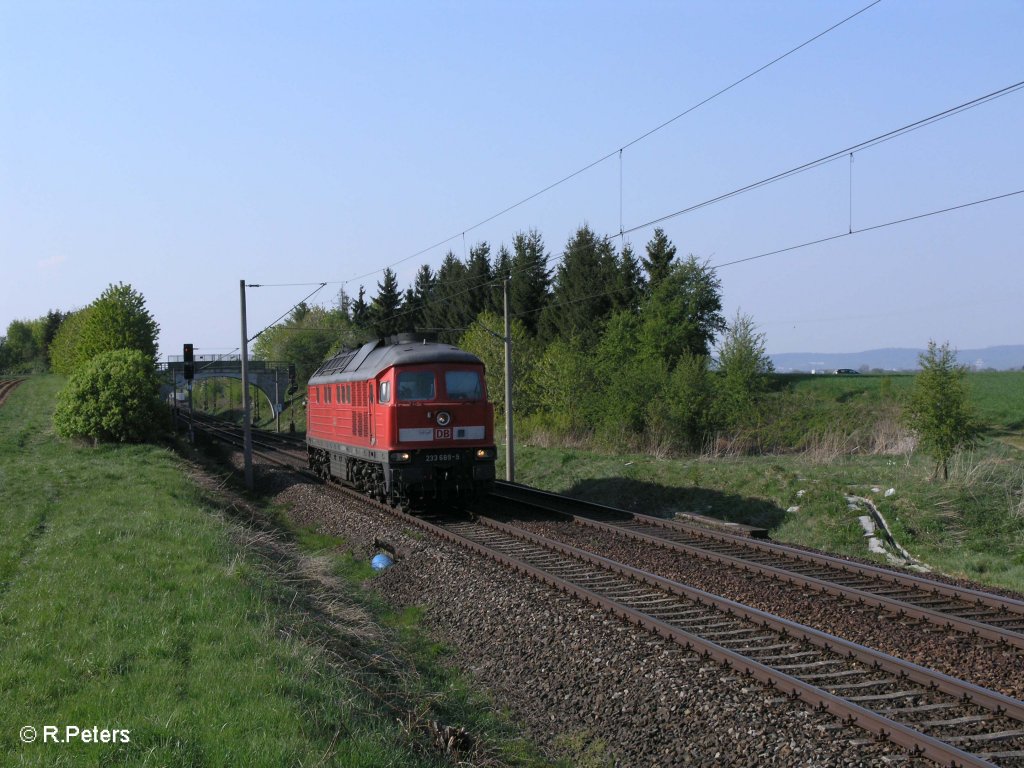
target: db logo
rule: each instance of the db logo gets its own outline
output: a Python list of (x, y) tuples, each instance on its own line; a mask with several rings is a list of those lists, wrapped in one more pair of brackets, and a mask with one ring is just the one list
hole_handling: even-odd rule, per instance
[(451, 428), (439, 428), (435, 430), (435, 439), (439, 440), (444, 439), (451, 439), (452, 435), (452, 431)]

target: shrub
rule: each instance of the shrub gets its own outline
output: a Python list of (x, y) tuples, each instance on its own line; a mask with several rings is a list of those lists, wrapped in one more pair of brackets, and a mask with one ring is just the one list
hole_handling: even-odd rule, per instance
[(159, 419), (160, 407), (158, 398), (159, 388), (151, 356), (138, 350), (121, 349), (101, 353), (76, 371), (58, 397), (54, 420), (56, 431), (60, 436), (90, 438), (96, 442), (141, 442), (151, 435)]
[(929, 340), (928, 350), (920, 355), (920, 371), (917, 375), (905, 412), (906, 423), (918, 435), (921, 448), (935, 460), (934, 477), (941, 467), (944, 479), (949, 478), (948, 461), (959, 449), (975, 445), (980, 432), (980, 425), (969, 403), (965, 381), (966, 367), (956, 363), (956, 352), (950, 349), (948, 342), (940, 346)]

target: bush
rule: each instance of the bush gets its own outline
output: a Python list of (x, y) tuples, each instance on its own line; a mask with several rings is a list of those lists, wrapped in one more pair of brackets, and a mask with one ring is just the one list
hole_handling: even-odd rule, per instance
[(950, 459), (959, 449), (974, 446), (980, 433), (980, 425), (969, 403), (965, 380), (966, 367), (956, 363), (956, 352), (950, 349), (948, 342), (940, 346), (929, 340), (928, 350), (919, 356), (921, 370), (917, 375), (905, 412), (905, 422), (918, 436), (922, 449), (935, 460), (935, 477), (941, 467), (944, 479), (949, 477), (948, 464)]
[(141, 442), (152, 434), (160, 416), (159, 387), (151, 356), (138, 350), (122, 349), (101, 353), (75, 372), (58, 397), (54, 420), (56, 431), (60, 436), (90, 438), (97, 442)]

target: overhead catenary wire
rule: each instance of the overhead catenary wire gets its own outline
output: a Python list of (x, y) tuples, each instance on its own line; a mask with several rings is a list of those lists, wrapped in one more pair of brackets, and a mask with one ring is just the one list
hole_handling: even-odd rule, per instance
[[(1024, 194), (1024, 188), (1017, 190), (931, 211), (860, 228), (854, 230), (761, 253), (751, 256), (711, 265), (712, 270), (716, 270), (825, 243), (927, 218), (1005, 199)], [(567, 306), (596, 298), (613, 295), (628, 289), (628, 285), (570, 300), (548, 304), (542, 307), (513, 314), (512, 317), (521, 317), (536, 313), (551, 307)]]
[[(854, 230), (852, 226), (852, 162), (855, 154), (882, 144), (1024, 89), (1024, 80), (1012, 84), (924, 117), (857, 143), (769, 176), (648, 221), (626, 228), (620, 227), (619, 237), (652, 227), (665, 221), (681, 216), (809, 171), (848, 156), (851, 162), (850, 219), (847, 235), (863, 230)], [(494, 277), (466, 276), (447, 282), (451, 285), (480, 281), (463, 291), (445, 296), (445, 301), (485, 287), (496, 282)], [(293, 286), (316, 286), (310, 297), (327, 285), (346, 281), (321, 281), (312, 283), (270, 284), (253, 284), (251, 287)], [(418, 308), (402, 309), (384, 319), (390, 320), (415, 312)], [(550, 253), (543, 260), (544, 266), (556, 264), (563, 257)], [(510, 271), (510, 276), (531, 269), (535, 265), (529, 265), (519, 270)], [(295, 307), (281, 316), (287, 316)], [(433, 303), (428, 299), (425, 305)]]
[[(316, 283), (318, 287), (297, 302), (288, 310), (273, 321), (265, 326), (253, 336), (247, 338), (247, 344), (250, 343), (275, 325), (290, 314), (304, 302), (308, 300), (323, 288), (327, 283)], [(196, 370), (203, 370), (229, 357), (236, 352), (241, 353), (241, 346), (236, 346), (229, 352), (218, 356), (213, 360), (208, 362)], [(269, 284), (246, 284), (246, 288), (272, 287)]]
[[(1024, 188), (976, 200), (855, 229), (830, 236), (800, 243), (721, 263), (710, 265), (713, 271), (736, 265), (843, 239), (861, 234), (994, 202), (1024, 194)], [(513, 318), (523, 317), (543, 311), (549, 308), (557, 308), (616, 294), (628, 289), (628, 285), (597, 292), (571, 300), (549, 303), (542, 307), (511, 314)], [(314, 331), (318, 332), (333, 330), (322, 328), (295, 328), (290, 330), (309, 332)], [(459, 328), (421, 329), (422, 330), (467, 330)], [(392, 315), (387, 319), (393, 319), (407, 313), (403, 311)]]
[(735, 88), (847, 23), (879, 4), (883, 0), (874, 0), (865, 6), (738, 79), (615, 149), (514, 203), (457, 232), (418, 251), (374, 270), (342, 281), (329, 282), (354, 283), (411, 260), (442, 246), (506, 214), (586, 172), (649, 137)]
[[(851, 164), (850, 217), (847, 235), (867, 230), (855, 230), (852, 226), (852, 159), (855, 154), (880, 145), (1024, 89), (1024, 81), (1020, 81), (932, 114), (831, 153), (691, 205), (685, 208), (625, 229), (620, 229), (620, 237), (654, 226), (667, 220), (681, 216), (809, 171), (849, 155)], [(442, 299), (449, 300), (494, 283), (494, 278), (486, 278), (478, 284), (457, 293), (447, 295)], [(419, 307), (401, 310), (388, 316), (386, 320), (395, 319), (417, 311)], [(557, 264), (564, 255), (548, 254), (544, 260), (545, 266)], [(455, 284), (480, 279), (475, 277), (465, 277), (449, 284)], [(428, 299), (425, 305), (433, 303)], [(533, 267), (527, 266), (524, 271)]]
[(1024, 89), (1024, 80), (968, 101), (858, 143), (844, 148), (810, 161), (684, 208), (631, 227), (625, 230), (627, 234), (659, 224), (666, 221), (797, 175), (829, 163), (848, 155), (852, 155), (895, 139), (902, 136)]

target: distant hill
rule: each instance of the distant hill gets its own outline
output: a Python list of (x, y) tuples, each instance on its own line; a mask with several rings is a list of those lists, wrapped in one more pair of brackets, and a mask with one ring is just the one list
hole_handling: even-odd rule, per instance
[[(869, 369), (894, 370), (916, 370), (918, 366), (918, 355), (925, 350), (908, 348), (889, 348), (850, 353), (826, 353), (822, 352), (796, 353), (783, 353), (770, 355), (778, 372), (818, 372), (846, 368), (857, 370), (865, 366)], [(977, 369), (993, 368), (999, 370), (1019, 369), (1024, 368), (1024, 345), (1008, 345), (976, 349), (957, 350), (959, 362)]]

